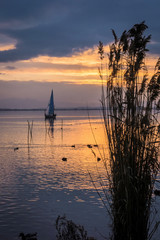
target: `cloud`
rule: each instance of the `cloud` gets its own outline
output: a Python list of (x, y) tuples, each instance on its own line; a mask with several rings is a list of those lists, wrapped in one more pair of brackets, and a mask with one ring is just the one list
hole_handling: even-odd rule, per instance
[(15, 70), (17, 68), (13, 66), (6, 66), (5, 68), (8, 70)]
[(160, 53), (160, 34), (159, 30), (160, 26), (160, 19), (159, 10), (160, 4), (159, 0), (148, 1), (144, 0), (138, 0), (132, 1), (124, 0), (120, 1), (92, 0), (67, 0), (69, 1), (60, 0), (25, 0), (21, 1), (17, 0), (12, 1), (6, 0), (1, 4), (0, 13), (0, 33), (9, 38), (14, 39), (16, 42), (13, 49), (2, 51), (0, 55), (0, 61), (3, 62), (25, 60), (36, 57), (40, 55), (57, 56), (66, 56), (71, 54), (76, 50), (87, 47), (90, 48), (97, 44), (100, 39), (107, 44), (112, 41), (111, 28), (115, 29), (119, 36), (124, 29), (128, 29), (136, 23), (146, 20), (146, 22), (149, 27), (148, 33), (152, 33), (152, 39), (158, 44), (150, 46), (153, 53)]
[[(20, 81), (28, 81), (32, 80), (36, 82), (63, 82), (67, 83), (69, 82), (75, 84), (93, 84), (100, 85), (101, 82), (98, 71), (98, 67), (100, 66), (100, 60), (98, 54), (98, 50), (97, 46), (92, 47), (94, 48), (89, 49), (79, 50), (79, 52), (76, 52), (67, 56), (62, 57), (58, 57), (40, 56), (26, 60), (19, 61), (15, 62), (4, 63), (0, 63), (1, 75), (0, 79), (7, 81), (13, 80)], [(151, 54), (147, 54), (146, 65), (149, 71), (150, 77), (154, 71), (154, 67), (159, 56)], [(105, 51), (104, 68), (106, 68), (108, 60), (107, 53), (109, 50), (109, 45), (104, 46)], [(104, 71), (104, 79), (106, 79), (105, 75), (107, 71)]]
[(61, 57), (38, 56), (38, 57), (27, 60), (20, 61), (7, 63), (0, 63), (1, 72), (5, 74), (1, 80), (5, 80), (10, 81), (10, 80), (25, 81), (33, 80), (36, 81), (63, 82), (67, 82), (69, 81), (78, 84), (99, 84), (98, 67), (100, 63), (98, 54), (97, 53), (97, 46), (93, 47), (95, 48), (82, 50), (72, 55)]

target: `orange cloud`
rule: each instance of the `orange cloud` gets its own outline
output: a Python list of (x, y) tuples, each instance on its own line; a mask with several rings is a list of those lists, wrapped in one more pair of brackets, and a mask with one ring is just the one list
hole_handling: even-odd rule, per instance
[(16, 42), (16, 40), (9, 37), (3, 34), (0, 34), (0, 51), (6, 51), (16, 49), (17, 40)]
[(5, 51), (9, 50), (16, 49), (16, 46), (14, 44), (10, 44), (6, 45), (0, 44), (0, 51)]
[[(44, 81), (53, 82), (72, 82), (78, 84), (101, 84), (98, 71), (98, 67), (100, 66), (100, 61), (99, 59), (97, 46), (92, 47), (94, 48), (88, 49), (80, 49), (79, 51), (75, 52), (71, 55), (63, 57), (40, 56), (28, 60), (6, 63), (0, 63), (1, 80), (5, 80), (7, 81), (11, 80), (24, 81), (28, 81), (32, 80), (35, 81), (39, 81), (46, 82)], [(155, 55), (148, 55), (147, 57), (146, 64), (150, 73), (152, 74), (154, 70), (154, 66), (156, 62), (157, 56)], [(109, 45), (104, 47), (106, 54), (109, 50)], [(107, 55), (103, 62), (107, 61)], [(15, 44), (9, 47), (15, 47)], [(5, 47), (7, 48), (7, 44)]]

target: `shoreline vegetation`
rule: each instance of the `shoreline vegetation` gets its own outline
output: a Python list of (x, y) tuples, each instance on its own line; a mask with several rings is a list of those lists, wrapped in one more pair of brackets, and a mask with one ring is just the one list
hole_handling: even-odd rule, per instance
[(151, 240), (159, 225), (160, 221), (157, 221), (151, 217), (152, 196), (155, 186), (155, 182), (160, 169), (160, 164), (158, 160), (160, 129), (160, 125), (158, 118), (160, 111), (160, 58), (158, 59), (153, 76), (150, 79), (145, 62), (146, 52), (149, 50), (145, 47), (150, 41), (152, 35), (144, 36), (144, 31), (149, 27), (143, 22), (134, 26), (128, 31), (124, 31), (119, 39), (113, 29), (114, 42), (110, 46), (110, 51), (108, 55), (108, 67), (106, 70), (103, 61), (105, 55), (102, 41), (99, 44), (99, 52), (101, 63), (99, 70), (100, 78), (102, 82), (102, 101), (103, 117), (109, 155), (106, 163), (104, 158), (104, 164), (108, 181), (108, 190), (101, 180), (100, 183), (105, 196), (102, 199), (112, 219), (112, 231), (111, 240)]
[[(77, 107), (73, 108), (55, 108), (56, 111), (85, 111), (89, 110), (94, 111), (102, 110), (102, 108), (100, 107), (93, 107), (95, 108), (89, 107)], [(5, 111), (44, 111), (47, 109), (43, 108), (38, 108), (34, 109), (30, 108), (26, 109), (20, 108), (22, 109), (12, 108), (0, 108), (0, 112)]]

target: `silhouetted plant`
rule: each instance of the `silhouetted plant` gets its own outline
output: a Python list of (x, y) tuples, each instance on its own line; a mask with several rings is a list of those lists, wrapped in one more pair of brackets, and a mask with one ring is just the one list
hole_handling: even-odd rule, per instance
[(67, 220), (65, 216), (61, 217), (62, 216), (58, 216), (58, 218), (56, 220), (57, 240), (88, 240), (87, 233), (84, 229), (84, 227), (79, 225), (77, 225), (71, 220)]
[(37, 233), (32, 233), (24, 234), (22, 231), (19, 235), (19, 238), (21, 238), (21, 240), (38, 240), (37, 237)]
[[(108, 196), (106, 193), (106, 189), (101, 181), (101, 185), (105, 193), (105, 197), (109, 202), (111, 215), (113, 222), (113, 234), (112, 239), (117, 240), (144, 240), (151, 239), (155, 230), (158, 226), (157, 222), (152, 231), (150, 221), (151, 201), (153, 189), (156, 178), (159, 168), (158, 156), (159, 144), (159, 138), (160, 126), (158, 122), (158, 118), (160, 102), (160, 57), (155, 67), (155, 74), (149, 79), (145, 62), (146, 52), (149, 50), (145, 47), (150, 40), (151, 36), (144, 36), (144, 31), (148, 28), (144, 21), (133, 26), (129, 31), (124, 31), (119, 39), (113, 29), (114, 43), (110, 46), (108, 70), (109, 74), (106, 80), (106, 90), (102, 89), (102, 104), (105, 129), (108, 141), (109, 157), (109, 162), (104, 162), (109, 183)], [(103, 66), (104, 52), (102, 42), (99, 43), (99, 51), (101, 62), (101, 66), (99, 70), (100, 74), (100, 78), (104, 81), (103, 73), (104, 71)]]

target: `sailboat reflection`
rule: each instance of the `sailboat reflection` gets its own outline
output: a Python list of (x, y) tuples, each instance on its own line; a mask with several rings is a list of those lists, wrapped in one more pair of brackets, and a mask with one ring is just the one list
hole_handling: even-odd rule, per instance
[(46, 119), (45, 122), (46, 133), (51, 137), (53, 138), (54, 136), (54, 119)]

